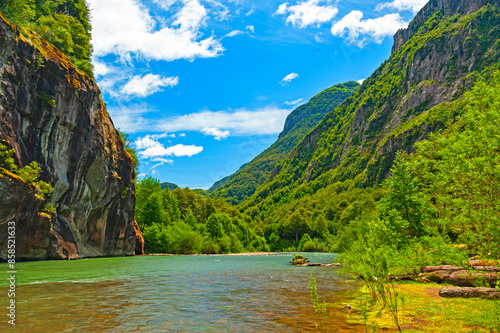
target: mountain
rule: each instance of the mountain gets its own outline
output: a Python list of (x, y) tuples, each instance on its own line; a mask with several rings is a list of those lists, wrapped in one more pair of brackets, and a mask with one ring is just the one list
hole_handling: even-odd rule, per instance
[(162, 191), (163, 189), (167, 188), (171, 191), (172, 191), (176, 189), (180, 187), (176, 185), (177, 184), (166, 182), (160, 184), (161, 186)]
[(306, 103), (300, 106), (290, 113), (287, 118), (283, 130), (274, 144), (256, 157), (251, 161), (242, 166), (237, 172), (217, 182), (209, 189), (214, 195), (227, 198), (234, 203), (238, 203), (244, 200), (253, 194), (256, 188), (268, 178), (275, 165), (285, 158), (307, 133), (319, 123), (325, 115), (343, 102), (348, 97), (354, 93), (360, 85), (356, 82), (349, 82), (335, 85), (323, 91), (312, 98)]
[[(314, 195), (322, 191), (328, 193), (327, 188), (334, 186), (336, 194), (341, 192), (342, 188), (363, 187), (380, 184), (388, 175), (397, 151), (413, 152), (415, 143), (446, 127), (447, 123), (459, 117), (463, 110), (462, 96), (483, 75), (499, 68), (500, 44), (500, 9), (498, 0), (431, 0), (417, 15), (407, 28), (396, 33), (392, 54), (363, 84), (358, 91), (325, 116), (321, 122), (301, 140), (288, 157), (276, 165), (268, 182), (258, 187), (254, 194), (239, 207), (243, 210), (253, 207), (259, 208), (268, 224), (291, 215), (297, 207), (290, 204), (305, 196)], [(288, 205), (290, 209), (279, 217), (273, 213), (279, 207)]]
[(51, 44), (24, 30), (21, 34), (18, 28), (8, 22), (0, 14), (0, 138), (2, 145), (14, 150), (13, 160), (20, 169), (35, 161), (41, 168), (40, 178), (53, 186), (54, 190), (49, 201), (55, 208), (55, 212), (43, 211), (46, 202), (36, 191), (36, 184), (2, 168), (0, 179), (0, 257), (6, 260), (8, 253), (8, 221), (16, 224), (16, 258), (21, 259), (73, 259), (85, 257), (132, 255), (136, 252), (136, 242), (141, 236), (134, 219), (135, 204), (133, 163), (107, 112), (98, 87), (88, 75), (74, 67), (69, 58)]

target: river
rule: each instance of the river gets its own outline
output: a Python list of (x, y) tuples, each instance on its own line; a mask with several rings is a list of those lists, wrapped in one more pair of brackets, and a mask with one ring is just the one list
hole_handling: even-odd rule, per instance
[[(346, 305), (358, 284), (354, 281), (344, 279), (338, 273), (338, 268), (326, 267), (294, 267), (290, 265), (291, 254), (257, 256), (145, 256), (86, 259), (71, 261), (17, 262), (16, 314), (15, 332), (161, 332), (165, 331), (184, 332), (290, 332), (317, 331), (316, 324), (320, 322), (319, 317), (315, 314), (307, 285), (311, 272), (318, 281), (317, 287), (320, 300), (330, 302), (342, 300)], [(325, 327), (331, 332), (364, 332), (363, 326), (344, 323), (342, 306), (333, 307)], [(312, 262), (330, 263), (335, 259), (335, 254), (307, 253)], [(6, 278), (1, 280), (0, 308), (6, 309), (8, 303)], [(0, 272), (8, 272), (7, 264), (1, 263)], [(2, 328), (7, 324), (6, 316), (2, 314)]]

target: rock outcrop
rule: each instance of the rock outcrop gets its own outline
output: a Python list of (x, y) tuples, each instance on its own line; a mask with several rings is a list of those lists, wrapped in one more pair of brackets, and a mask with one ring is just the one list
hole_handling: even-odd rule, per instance
[(14, 219), (18, 227), (17, 252), (20, 259), (67, 259), (87, 257), (134, 255), (136, 251), (136, 240), (140, 231), (134, 227), (134, 211), (135, 199), (133, 178), (134, 172), (131, 156), (124, 150), (123, 143), (112, 123), (95, 82), (73, 66), (68, 58), (53, 46), (35, 37), (22, 35), (0, 15), (0, 139), (6, 141), (15, 151), (16, 163), (21, 167), (35, 160), (42, 168), (41, 179), (52, 184), (54, 191), (50, 200), (56, 209), (55, 216), (40, 216), (41, 203), (22, 180), (6, 177), (0, 178), (0, 258), (6, 259), (6, 223)]
[(496, 266), (478, 266), (474, 265), (474, 261), (471, 261), (471, 266), (467, 269), (463, 267), (450, 265), (436, 266), (424, 266), (420, 268), (421, 273), (415, 275), (411, 275), (400, 278), (414, 280), (425, 283), (430, 282), (441, 283), (445, 283), (456, 286), (463, 287), (474, 287), (479, 283), (495, 287), (496, 284), (499, 277), (500, 268)]
[(443, 129), (449, 121), (459, 116), (463, 111), (463, 96), (481, 76), (497, 66), (500, 53), (496, 29), (500, 21), (499, 0), (432, 0), (419, 13), (409, 28), (396, 33), (394, 52), (362, 85), (356, 92), (339, 106), (324, 116), (321, 122), (303, 138), (286, 159), (282, 160), (268, 183), (261, 185), (242, 207), (270, 207), (280, 200), (287, 203), (295, 195), (314, 192), (338, 182), (353, 180), (356, 186), (371, 186), (382, 183), (388, 176), (398, 151), (415, 152), (415, 143), (427, 138), (429, 134)]
[(480, 8), (489, 3), (500, 3), (500, 0), (473, 0), (475, 1), (467, 0), (430, 0), (417, 14), (407, 28), (398, 30), (394, 37), (394, 42), (392, 50), (393, 54), (414, 35), (424, 23), (427, 19), (430, 16), (438, 10), (442, 10), (445, 16), (456, 14), (466, 15), (478, 11)]

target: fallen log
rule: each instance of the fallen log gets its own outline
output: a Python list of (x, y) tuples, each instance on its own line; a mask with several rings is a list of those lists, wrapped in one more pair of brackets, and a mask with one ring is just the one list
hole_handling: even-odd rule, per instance
[(494, 266), (472, 266), (474, 270), (485, 271), (500, 272), (500, 267)]
[(307, 267), (339, 267), (343, 266), (342, 264), (338, 263), (327, 264), (317, 263), (306, 263), (302, 264), (296, 264), (296, 266)]
[(428, 273), (438, 271), (458, 271), (463, 270), (463, 267), (457, 266), (448, 265), (445, 265), (441, 266), (424, 266), (420, 267), (421, 272), (426, 273)]
[(477, 288), (471, 287), (445, 287), (440, 289), (439, 294), (441, 297), (450, 298), (472, 298), (493, 299), (500, 299), (500, 289), (495, 288), (475, 287)]
[(470, 264), (473, 266), (500, 266), (500, 262), (492, 260), (470, 260)]

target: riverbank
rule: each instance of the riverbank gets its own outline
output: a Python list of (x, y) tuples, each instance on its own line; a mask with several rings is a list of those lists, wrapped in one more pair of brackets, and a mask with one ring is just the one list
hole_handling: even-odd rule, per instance
[(140, 255), (138, 256), (260, 256), (279, 255), (288, 254), (292, 255), (292, 253), (284, 252), (244, 252), (242, 253), (237, 253), (215, 254), (190, 254), (186, 255), (180, 254), (171, 254), (159, 253), (155, 253)]
[[(475, 298), (464, 299), (460, 298), (444, 298), (439, 296), (439, 290), (445, 286), (438, 284), (425, 284), (414, 282), (401, 282), (395, 285), (395, 290), (400, 300), (398, 309), (400, 316), (400, 321), (405, 332), (434, 332), (438, 333), (451, 332), (500, 332), (500, 300), (487, 300)], [(394, 322), (387, 309), (383, 309), (379, 303), (374, 302), (366, 287), (361, 287), (358, 291), (353, 303), (349, 305), (350, 309), (346, 309), (345, 317), (347, 323), (358, 324), (365, 324), (363, 313), (366, 313), (366, 324), (368, 328), (375, 327), (379, 330), (391, 330), (396, 329)], [(346, 304), (331, 304), (335, 307), (346, 307)]]

